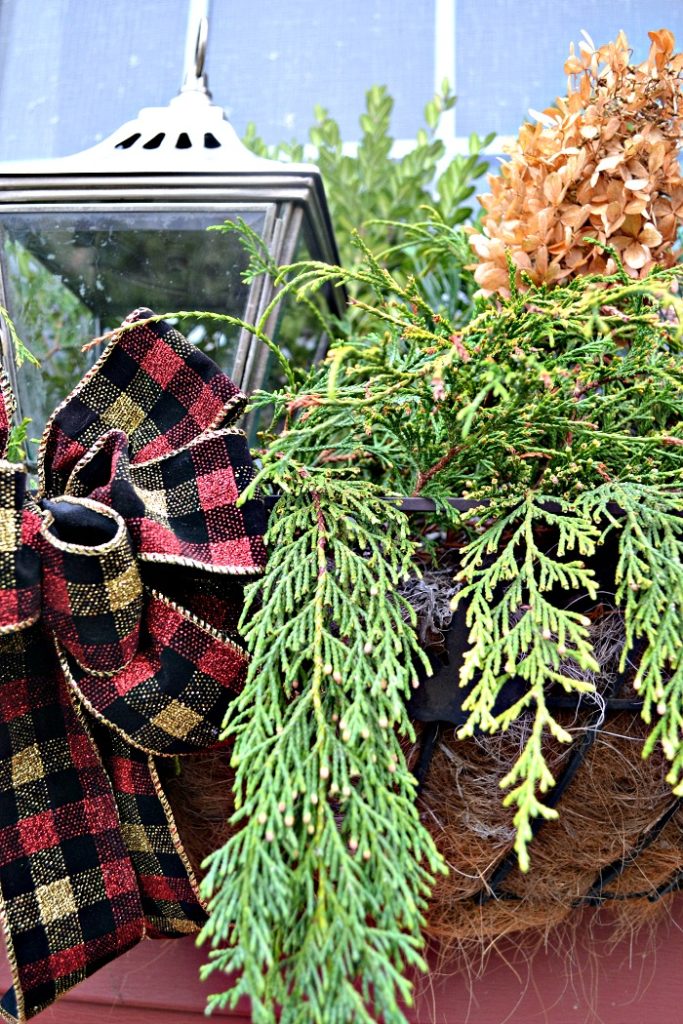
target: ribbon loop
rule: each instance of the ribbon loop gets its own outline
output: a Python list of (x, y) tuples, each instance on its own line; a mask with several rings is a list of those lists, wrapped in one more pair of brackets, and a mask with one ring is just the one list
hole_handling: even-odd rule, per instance
[(131, 542), (124, 520), (112, 509), (85, 499), (59, 498), (41, 502), (45, 517), (41, 531), (43, 580), (43, 613), (46, 625), (83, 670), (100, 675), (114, 673), (128, 664), (138, 649), (143, 602), (142, 585)]
[[(206, 915), (157, 773), (153, 757), (201, 751), (216, 745), (227, 706), (244, 682), (249, 660), (236, 635), (244, 576), (263, 570), (265, 511), (260, 501), (237, 502), (254, 475), (245, 435), (228, 425), (245, 405), (246, 398), (215, 364), (166, 323), (136, 323), (144, 311), (137, 311), (48, 422), (39, 456), (40, 494), (26, 495), (26, 471), (0, 459), (0, 919), (4, 924), (14, 986), (0, 1003), (0, 1018), (25, 1021), (102, 964), (148, 935), (178, 935), (197, 931)], [(0, 371), (0, 447), (7, 439), (12, 400)]]
[[(122, 431), (126, 437), (131, 462), (144, 461), (182, 448), (204, 432), (233, 421), (244, 408), (247, 399), (217, 365), (167, 323), (140, 324), (117, 335), (71, 395), (58, 407), (48, 422), (42, 444), (40, 473), (42, 489), (47, 496), (65, 493), (68, 479), (76, 463), (111, 430)], [(127, 324), (153, 315), (150, 310), (140, 309), (130, 315)]]
[(108, 431), (75, 465), (67, 482), (66, 494), (87, 497), (117, 510), (125, 520), (139, 560), (197, 566), (211, 573), (233, 574), (254, 573), (263, 562), (263, 534), (265, 530), (265, 516), (262, 503), (254, 499), (239, 507), (236, 502), (253, 477), (253, 465), (245, 435), (235, 428), (204, 432), (179, 450), (142, 462), (131, 462), (126, 435), (119, 431)]

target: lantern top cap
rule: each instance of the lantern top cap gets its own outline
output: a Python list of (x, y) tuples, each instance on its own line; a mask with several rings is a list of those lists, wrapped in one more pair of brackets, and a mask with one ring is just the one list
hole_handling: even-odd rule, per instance
[(207, 91), (188, 82), (166, 107), (144, 107), (135, 118), (123, 125), (102, 142), (73, 156), (62, 158), (62, 169), (83, 172), (105, 170), (109, 173), (132, 172), (270, 171), (288, 168), (286, 164), (256, 156), (245, 147), (221, 107), (213, 103)]
[(208, 92), (202, 86), (202, 75), (194, 82), (187, 81), (180, 93), (167, 106), (142, 108), (136, 118), (125, 123), (101, 142), (76, 154), (62, 157), (8, 163), (0, 166), (0, 173), (23, 174), (74, 174), (203, 173), (248, 173), (287, 174), (304, 172), (319, 176), (319, 169), (313, 165), (291, 164), (256, 156), (245, 147), (221, 107), (213, 103)]

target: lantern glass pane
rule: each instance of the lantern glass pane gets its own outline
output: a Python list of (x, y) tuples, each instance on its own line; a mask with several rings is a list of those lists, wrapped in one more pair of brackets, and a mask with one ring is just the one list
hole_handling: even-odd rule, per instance
[[(330, 307), (324, 291), (308, 292), (307, 303), (297, 303), (289, 292), (281, 304), (275, 337), (278, 347), (293, 368), (306, 372), (323, 355), (328, 341), (323, 325), (323, 319), (330, 316)], [(285, 385), (286, 381), (282, 368), (271, 354), (267, 353), (263, 381), (259, 386), (272, 390)], [(298, 240), (294, 262), (311, 261), (312, 257), (306, 234), (302, 233)], [(319, 311), (319, 317), (314, 313), (315, 308)]]
[[(0, 222), (0, 302), (6, 306), (20, 336), (42, 363), (39, 371), (25, 364), (18, 374), (19, 402), (22, 415), (31, 418), (30, 436), (38, 436), (52, 410), (65, 397), (102, 351), (102, 343), (82, 353), (82, 345), (116, 328), (132, 310), (144, 306), (159, 314), (191, 309), (248, 318), (251, 288), (242, 278), (249, 258), (236, 232), (206, 229), (240, 217), (267, 243), (272, 217), (267, 209), (198, 208), (121, 208), (61, 209), (39, 207), (3, 212)], [(186, 336), (214, 358), (226, 372), (231, 373), (240, 334), (239, 326), (220, 321), (182, 318), (177, 325)]]
[[(291, 292), (287, 294), (278, 307), (276, 325), (270, 327), (276, 344), (291, 366), (305, 373), (325, 354), (329, 341), (324, 325), (333, 317), (330, 304), (324, 290), (308, 293), (306, 303), (295, 302)], [(287, 379), (282, 367), (271, 351), (262, 346), (252, 388), (273, 391), (286, 386)], [(272, 408), (268, 407), (250, 412), (246, 422), (247, 431), (252, 444), (258, 444), (258, 431), (266, 426), (272, 418)], [(298, 240), (293, 263), (312, 259), (309, 243), (304, 231)]]

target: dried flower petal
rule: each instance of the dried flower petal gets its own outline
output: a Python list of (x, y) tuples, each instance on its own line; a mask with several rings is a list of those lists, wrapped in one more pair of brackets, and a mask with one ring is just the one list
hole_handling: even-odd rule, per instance
[(624, 153), (622, 151), (603, 158), (596, 166), (596, 171), (599, 172), (606, 170), (612, 170), (619, 166), (624, 160)]
[(558, 205), (563, 195), (563, 187), (562, 180), (559, 174), (555, 173), (550, 173), (543, 184), (543, 192), (548, 201), (554, 205)]
[(655, 248), (662, 244), (662, 235), (652, 224), (648, 223), (644, 227), (638, 236), (638, 240), (644, 245), (650, 248)]
[(648, 260), (649, 254), (648, 250), (638, 242), (634, 242), (627, 247), (623, 253), (623, 258), (626, 265), (636, 270), (642, 268)]
[(475, 276), (483, 291), (507, 294), (509, 285), (507, 255), (535, 281), (550, 284), (581, 273), (615, 272), (615, 261), (587, 239), (609, 244), (621, 257), (628, 272), (635, 277), (644, 276), (655, 263), (669, 267), (677, 260), (674, 251), (678, 229), (683, 225), (683, 180), (679, 163), (679, 140), (683, 139), (683, 54), (674, 54), (675, 41), (672, 32), (662, 29), (650, 33), (651, 48), (646, 62), (631, 66), (629, 43), (622, 31), (614, 42), (596, 49), (588, 36), (571, 51), (564, 70), (570, 77), (567, 94), (541, 113), (533, 112), (537, 122), (524, 124), (498, 174), (489, 176), (490, 193), (480, 198), (484, 211), (480, 230), (472, 229), (472, 244), (477, 260)]
[(502, 294), (507, 294), (509, 279), (507, 271), (490, 264), (483, 264), (476, 268), (474, 275), (476, 283), (486, 292), (499, 292)]

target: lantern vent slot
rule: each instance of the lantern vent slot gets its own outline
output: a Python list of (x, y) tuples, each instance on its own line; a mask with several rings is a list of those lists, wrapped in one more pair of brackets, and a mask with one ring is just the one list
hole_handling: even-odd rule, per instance
[(206, 132), (204, 135), (204, 147), (208, 149), (215, 149), (221, 147), (221, 143), (216, 138), (212, 132)]
[(136, 142), (140, 139), (141, 133), (137, 132), (117, 144), (115, 148), (120, 149), (127, 149), (131, 147)]
[(186, 132), (182, 132), (177, 138), (176, 147), (178, 149), (188, 149), (192, 147), (192, 144), (190, 138)]
[(165, 137), (165, 132), (160, 132), (147, 142), (143, 144), (143, 148), (147, 150), (155, 149), (159, 148)]

